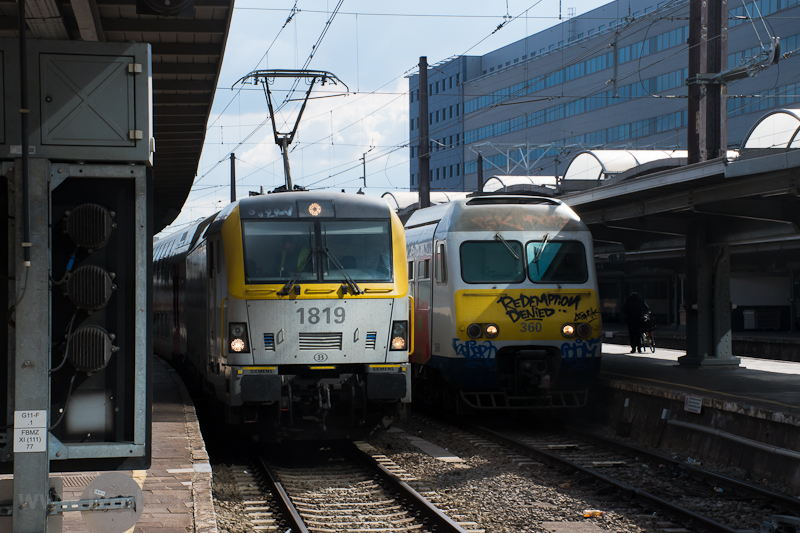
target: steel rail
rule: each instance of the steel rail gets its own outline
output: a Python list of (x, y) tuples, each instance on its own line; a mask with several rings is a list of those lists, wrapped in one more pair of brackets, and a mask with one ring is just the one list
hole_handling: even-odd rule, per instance
[(649, 507), (663, 511), (682, 521), (687, 525), (701, 526), (709, 532), (730, 533), (739, 533), (739, 531), (726, 526), (699, 514), (671, 503), (647, 492), (636, 488), (602, 474), (593, 469), (579, 465), (558, 455), (526, 444), (520, 441), (483, 427), (471, 424), (464, 424), (465, 429), (530, 457), (543, 459), (549, 462), (565, 466), (592, 477), (617, 488), (632, 499), (636, 499)]
[(353, 444), (353, 454), (359, 456), (361, 460), (367, 464), (380, 475), (381, 479), (389, 485), (394, 490), (399, 493), (401, 499), (416, 510), (421, 518), (427, 520), (429, 524), (433, 525), (438, 533), (469, 533), (464, 528), (450, 518), (410, 486), (378, 462), (368, 453), (362, 450)]
[(654, 462), (667, 464), (713, 482), (718, 486), (739, 491), (753, 496), (762, 497), (774, 502), (778, 502), (800, 513), (800, 500), (756, 486), (746, 482), (725, 476), (634, 446), (623, 443), (573, 427), (565, 426), (563, 429), (579, 437), (599, 446), (610, 448), (622, 453), (639, 457), (643, 456)]
[(276, 502), (289, 526), (292, 533), (310, 533), (308, 529), (296, 508), (280, 482), (272, 471), (267, 462), (261, 455), (258, 459), (266, 474), (267, 480), (270, 485), (269, 489), (276, 498)]

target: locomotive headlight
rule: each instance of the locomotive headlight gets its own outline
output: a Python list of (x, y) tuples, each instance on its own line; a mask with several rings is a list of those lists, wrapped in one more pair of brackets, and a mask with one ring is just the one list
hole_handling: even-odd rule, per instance
[(585, 338), (591, 335), (592, 329), (590, 324), (586, 323), (580, 323), (577, 327), (577, 332), (579, 337)]
[(499, 333), (499, 329), (497, 325), (495, 324), (488, 324), (485, 329), (485, 333), (488, 338), (495, 338)]
[(482, 333), (482, 329), (479, 324), (473, 323), (468, 326), (467, 331), (467, 335), (471, 338), (475, 339), (481, 337)]
[(392, 339), (390, 345), (390, 351), (401, 351), (407, 349), (408, 339), (408, 321), (394, 321), (392, 324)]
[(571, 324), (566, 324), (562, 326), (561, 331), (563, 336), (566, 337), (572, 337), (575, 333), (575, 327)]
[(249, 353), (250, 351), (247, 327), (247, 323), (229, 323), (230, 351), (236, 353)]

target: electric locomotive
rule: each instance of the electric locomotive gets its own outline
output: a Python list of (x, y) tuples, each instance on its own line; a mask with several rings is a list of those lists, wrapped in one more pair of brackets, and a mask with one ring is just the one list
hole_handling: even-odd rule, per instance
[(414, 302), (415, 339), (411, 362), (415, 400), (454, 410), (511, 409), (553, 409), (586, 405), (588, 386), (599, 371), (601, 356), (601, 322), (591, 233), (569, 207), (557, 199), (512, 193), (474, 193), (466, 198), (415, 211), (405, 223), (410, 280)]
[(410, 400), (410, 369), (408, 361), (411, 336), (404, 232), (399, 218), (383, 201), (361, 195), (322, 192), (294, 191), (254, 196), (234, 202), (215, 215), (154, 244), (155, 353), (184, 360), (198, 382), (223, 406), (226, 422), (242, 425), (261, 440), (363, 438), (388, 417), (395, 417)]

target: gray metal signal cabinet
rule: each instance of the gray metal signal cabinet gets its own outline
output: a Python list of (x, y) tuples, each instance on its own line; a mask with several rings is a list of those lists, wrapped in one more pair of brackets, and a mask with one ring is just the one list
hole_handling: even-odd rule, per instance
[[(9, 312), (8, 328), (0, 328), (0, 344), (8, 347), (0, 353), (0, 383), (8, 383), (4, 394), (0, 394), (0, 413), (4, 413), (6, 430), (0, 430), (0, 472), (14, 472), (14, 501), (29, 497), (51, 501), (49, 471), (135, 469), (150, 467), (152, 394), (150, 383), (152, 292), (152, 156), (155, 146), (152, 134), (151, 50), (148, 44), (29, 40), (27, 46), (29, 141), (28, 179), (23, 176), (22, 157), (19, 47), (17, 40), (0, 40), (0, 165), (5, 178), (0, 193), (0, 239), (7, 247), (7, 261), (0, 261), (0, 274), (10, 281), (0, 285), (0, 300), (5, 298)], [(46, 509), (38, 505), (13, 507), (13, 531), (45, 531)], [(24, 219), (30, 220), (29, 244), (24, 243), (22, 227)], [(26, 218), (22, 198), (25, 181), (30, 199)], [(23, 249), (30, 247), (30, 265), (24, 264)]]
[[(152, 154), (155, 149), (152, 128), (151, 54), (149, 44), (140, 43), (95, 43), (75, 41), (29, 40), (28, 45), (28, 62), (30, 111), (29, 115), (31, 156), (71, 162), (93, 162), (152, 163)], [(0, 44), (3, 107), (0, 111), (0, 158), (12, 158), (18, 156), (21, 150), (19, 111), (19, 46), (17, 40), (1, 39)]]

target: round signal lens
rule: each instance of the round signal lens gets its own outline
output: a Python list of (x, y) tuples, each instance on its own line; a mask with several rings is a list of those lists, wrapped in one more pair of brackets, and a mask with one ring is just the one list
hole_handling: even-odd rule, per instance
[(243, 335), (244, 331), (244, 327), (241, 325), (235, 325), (231, 327), (232, 336), (236, 337), (240, 337)]
[(231, 345), (231, 349), (235, 352), (240, 352), (244, 349), (245, 345), (244, 341), (241, 339), (237, 338), (232, 340)]
[(485, 329), (485, 333), (488, 338), (492, 338), (496, 337), (499, 333), (499, 329), (497, 325), (493, 324), (488, 324)]
[(586, 323), (582, 323), (577, 326), (577, 332), (580, 337), (585, 338), (590, 336), (592, 331), (590, 324)]
[(405, 328), (403, 323), (394, 323), (393, 331), (393, 335), (398, 336), (404, 335), (405, 331)]
[(401, 337), (397, 336), (392, 339), (392, 343), (391, 344), (393, 349), (397, 350), (401, 350), (405, 349), (406, 343), (405, 339)]
[(468, 336), (472, 338), (477, 338), (481, 337), (482, 331), (482, 329), (480, 325), (474, 323), (469, 326), (468, 325), (467, 332)]
[(309, 214), (313, 216), (319, 216), (322, 210), (321, 205), (317, 203), (313, 203), (309, 205), (308, 210)]
[(565, 337), (572, 337), (575, 333), (575, 329), (573, 325), (571, 324), (566, 324), (562, 326), (562, 335)]

